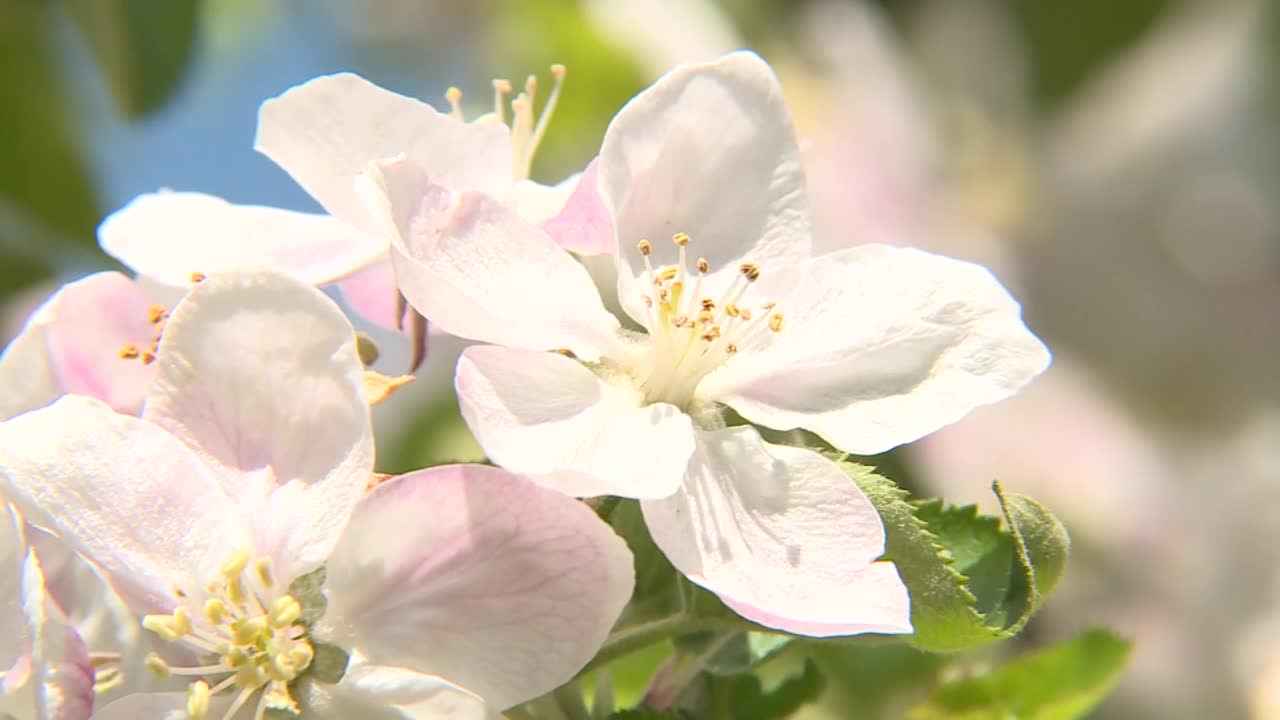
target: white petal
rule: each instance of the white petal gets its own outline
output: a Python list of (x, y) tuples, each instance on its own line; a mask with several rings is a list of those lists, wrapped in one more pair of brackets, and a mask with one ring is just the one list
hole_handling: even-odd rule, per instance
[(612, 495), (655, 498), (669, 496), (679, 486), (694, 445), (691, 419), (674, 406), (662, 403), (643, 405), (638, 391), (606, 383), (577, 361), (561, 355), (492, 346), (467, 347), (458, 362), (456, 384), (462, 414), (478, 443), (495, 463), (530, 477), (537, 483), (576, 496)]
[(438, 677), (419, 673), (404, 668), (370, 665), (363, 665), (349, 670), (335, 687), (323, 688), (329, 697), (324, 709), (336, 719), (365, 718), (373, 720), (500, 720), (501, 716), (475, 695)]
[[(22, 608), (22, 577), (27, 548), (17, 519), (12, 517), (7, 504), (0, 501), (0, 671), (7, 669), (26, 651), (30, 640)], [(4, 695), (4, 684), (0, 679), (0, 695)]]
[[(188, 720), (187, 707), (187, 697), (186, 693), (167, 692), (163, 693), (137, 693), (113, 702), (98, 710), (91, 717), (95, 720)], [(231, 702), (232, 696), (217, 696), (211, 701), (209, 717), (221, 718)], [(236, 714), (233, 720), (248, 720), (253, 716), (252, 703), (249, 707)]]
[(65, 285), (32, 314), (20, 335), (11, 343), (0, 358), (0, 419), (46, 405), (62, 394), (73, 393), (99, 398), (122, 412), (137, 413), (154, 370), (137, 360), (123, 360), (119, 351), (129, 342), (146, 350), (156, 333), (148, 318), (148, 299), (138, 285), (118, 272), (102, 272)]
[(243, 272), (212, 276), (197, 286), (173, 312), (158, 352), (158, 372), (143, 417), (168, 429), (203, 458), (231, 496), (249, 508), (256, 527), (256, 548), (274, 555), (280, 575), (289, 578), (318, 566), (329, 553), (372, 472), (373, 446), (368, 409), (363, 390), (363, 367), (358, 359), (352, 326), (334, 303), (321, 292), (284, 275), (267, 272)]
[(398, 330), (397, 306), (398, 290), (389, 256), (344, 279), (337, 284), (345, 303), (362, 317), (385, 329)]
[(33, 660), (41, 687), (38, 700), (41, 720), (82, 720), (88, 718), (94, 703), (94, 673), (86, 645), (46, 589), (38, 558), (33, 550), (27, 556), (23, 576), (24, 610), (32, 631), (33, 645)]
[[(746, 346), (727, 366), (704, 379), (699, 393), (730, 405), (749, 420), (779, 429), (806, 428), (814, 431), (840, 449), (859, 454), (874, 454), (917, 439), (960, 418), (975, 407), (1008, 398), (1047, 367), (1050, 353), (1022, 322), (1019, 305), (984, 267), (915, 250), (868, 245), (817, 258), (794, 270), (796, 291), (778, 306), (786, 314), (783, 328), (761, 351)], [(768, 292), (768, 278), (761, 278), (762, 291)]]
[(272, 269), (294, 275), (305, 282), (318, 285), (330, 283), (363, 268), (385, 252), (387, 239), (364, 234), (348, 223), (326, 215), (303, 213), (270, 207), (233, 204), (215, 196), (184, 192), (162, 192), (142, 195), (108, 217), (98, 229), (99, 241), (104, 250), (139, 274), (172, 286), (187, 287), (193, 272), (209, 274), (238, 269)]
[(522, 219), (534, 224), (538, 224), (560, 213), (578, 182), (580, 175), (575, 174), (555, 185), (546, 185), (530, 180), (521, 181), (514, 186), (514, 207)]
[(351, 523), (326, 567), (328, 608), (324, 621), (339, 644), (347, 643), (372, 661), (439, 675), (471, 690), (496, 707), (505, 708), (547, 692), (569, 680), (597, 651), (632, 593), (634, 564), (625, 544), (585, 504), (494, 467), (458, 465), (433, 468), (393, 479), (374, 488), (353, 514)]
[(599, 191), (613, 219), (619, 263), (619, 295), (632, 317), (639, 321), (645, 316), (639, 298), (645, 292), (643, 264), (635, 244), (643, 238), (653, 242), (653, 266), (675, 263), (678, 249), (669, 241), (674, 233), (688, 233), (693, 239), (687, 249), (691, 259), (702, 257), (709, 261), (712, 274), (704, 286), (715, 294), (722, 290), (744, 260), (759, 264), (764, 271), (809, 257), (811, 240), (803, 173), (793, 128), (777, 78), (767, 64), (751, 52), (736, 52), (711, 63), (678, 67), (622, 108), (607, 130), (600, 155)]
[(692, 581), (711, 590), (751, 620), (794, 633), (819, 635), (910, 631), (908, 598), (905, 586), (884, 570), (868, 571), (884, 549), (883, 525), (875, 508), (855, 484), (834, 463), (807, 449), (764, 443), (755, 428), (739, 427), (698, 434), (698, 446), (683, 490), (668, 499), (642, 501), (642, 507), (651, 535), (673, 564)]
[(230, 550), (248, 544), (248, 533), (242, 513), (192, 452), (179, 441), (147, 421), (114, 412), (98, 400), (68, 395), (50, 406), (0, 423), (0, 492), (14, 502), (31, 521), (50, 526), (102, 569), (122, 595), (141, 611), (172, 609), (174, 585), (198, 589), (204, 586), (201, 570), (223, 561)]
[[(583, 256), (613, 254), (614, 240), (612, 219), (601, 198), (598, 188), (598, 175), (599, 159), (593, 159), (577, 179), (568, 198), (561, 203), (561, 208), (539, 224), (540, 228), (554, 239), (559, 246)], [(610, 289), (610, 295), (616, 293), (616, 287)], [(610, 267), (611, 276), (617, 271)]]
[(402, 293), (419, 312), (444, 331), (464, 338), (538, 350), (569, 348), (586, 360), (595, 360), (616, 346), (617, 320), (605, 310), (587, 271), (568, 253), (502, 203), (480, 193), (452, 193), (401, 159), (370, 166), (363, 189), (372, 202), (381, 201), (383, 214), (399, 229), (393, 241), (393, 262)]
[(345, 73), (315, 78), (263, 103), (254, 147), (280, 165), (331, 214), (375, 235), (380, 228), (352, 191), (352, 182), (373, 161), (400, 154), (441, 183), (456, 190), (476, 190), (506, 200), (512, 181), (510, 136), (505, 125), (495, 122), (463, 123), (417, 100), (387, 91), (355, 75)]

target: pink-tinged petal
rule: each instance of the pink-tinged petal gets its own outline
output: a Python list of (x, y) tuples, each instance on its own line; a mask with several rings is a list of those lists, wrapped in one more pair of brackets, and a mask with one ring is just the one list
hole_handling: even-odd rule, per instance
[(559, 214), (564, 208), (579, 180), (581, 174), (574, 174), (555, 185), (546, 185), (530, 180), (524, 180), (515, 184), (513, 188), (514, 198), (511, 205), (523, 219), (532, 224), (539, 224)]
[(43, 576), (36, 553), (30, 552), (27, 557), (22, 580), (25, 614), (32, 632), (32, 654), (35, 671), (34, 679), (41, 684), (37, 699), (40, 720), (85, 720), (90, 716), (94, 703), (94, 671), (84, 642), (45, 588)]
[(367, 320), (385, 329), (398, 330), (398, 291), (394, 271), (389, 258), (385, 258), (338, 282), (337, 285), (346, 304)]
[[(985, 267), (916, 250), (867, 245), (817, 258), (774, 279), (795, 288), (777, 306), (786, 316), (780, 333), (765, 333), (767, 344), (743, 344), (737, 357), (703, 381), (698, 393), (731, 406), (749, 420), (778, 429), (805, 428), (815, 431), (841, 450), (870, 455), (916, 439), (957, 420), (976, 407), (1002, 400), (1014, 393), (1049, 366), (1050, 353), (1022, 322), (1019, 305)], [(770, 278), (760, 279), (761, 291), (768, 294)]]
[(476, 346), (465, 349), (457, 365), (456, 385), (462, 414), (480, 446), (496, 464), (529, 477), (535, 482), (573, 496), (617, 495), (627, 497), (662, 498), (678, 489), (695, 446), (692, 420), (673, 405), (657, 403), (644, 406), (639, 391), (606, 383), (578, 362), (563, 355), (492, 346)]
[(383, 229), (369, 214), (352, 189), (353, 180), (373, 161), (399, 154), (444, 185), (457, 190), (475, 190), (506, 200), (512, 183), (510, 131), (500, 122), (465, 123), (442, 113), (417, 100), (388, 91), (352, 74), (321, 76), (291, 89), (261, 105), (255, 148), (281, 166), (331, 214), (375, 235)]
[(777, 78), (767, 64), (752, 52), (737, 52), (710, 63), (678, 67), (632, 100), (618, 113), (607, 130), (599, 158), (599, 193), (613, 220), (619, 270), (619, 295), (625, 308), (640, 323), (645, 314), (640, 297), (649, 291), (642, 258), (635, 245), (642, 239), (651, 240), (653, 267), (676, 263), (679, 249), (670, 241), (674, 233), (687, 233), (693, 239), (687, 248), (690, 265), (698, 256), (708, 260), (712, 271), (703, 285), (714, 299), (736, 275), (740, 262), (755, 262), (766, 275), (774, 268), (807, 258), (810, 253), (810, 226), (802, 167), (793, 127)]
[(317, 697), (311, 704), (312, 708), (337, 719), (366, 718), (373, 720), (500, 720), (501, 716), (476, 695), (441, 678), (403, 668), (371, 665), (361, 665), (349, 669), (337, 686), (322, 688), (326, 699), (322, 701)]
[(552, 237), (560, 247), (587, 256), (612, 253), (614, 249), (613, 221), (601, 198), (597, 185), (599, 160), (594, 158), (574, 184), (572, 192), (560, 210), (539, 224), (540, 229)]
[(154, 339), (156, 329), (149, 321), (147, 297), (135, 283), (120, 273), (103, 271), (63, 286), (31, 316), (23, 330), (0, 357), (0, 419), (46, 405), (62, 394), (82, 394), (100, 399), (122, 412), (137, 413), (155, 370), (136, 360), (121, 359), (121, 349), (129, 343), (146, 350)]
[(364, 498), (327, 566), (328, 612), (317, 634), (353, 648), (374, 663), (401, 666), (423, 673), (437, 674), (472, 691), (497, 708), (505, 708), (549, 691), (570, 679), (598, 650), (632, 593), (633, 559), (625, 544), (586, 505), (498, 468), (461, 464), (419, 471), (380, 484)]
[(371, 475), (374, 451), (369, 415), (352, 326), (334, 302), (319, 291), (285, 275), (269, 272), (240, 272), (213, 276), (196, 286), (172, 313), (158, 352), (158, 371), (143, 417), (169, 430), (202, 458), (229, 494), (246, 507), (254, 521), (258, 551), (272, 553), (281, 577), (294, 577), (323, 563)]
[(497, 200), (480, 193), (453, 193), (402, 159), (371, 165), (363, 183), (363, 194), (398, 231), (392, 243), (392, 259), (402, 293), (419, 312), (443, 331), (464, 338), (538, 350), (568, 348), (586, 360), (595, 360), (615, 346), (618, 322), (604, 307), (587, 270), (544, 234)]
[[(835, 620), (809, 620), (813, 618), (833, 615), (827, 598), (818, 598), (816, 602), (795, 604), (785, 613), (767, 611), (727, 596), (720, 596), (723, 602), (740, 615), (759, 624), (795, 634), (816, 637), (843, 636), (866, 633), (897, 634), (911, 633), (909, 594), (894, 564), (886, 561), (878, 561), (853, 574), (841, 587), (839, 596), (845, 604), (838, 608)], [(848, 622), (842, 618), (856, 618)]]
[(712, 591), (751, 620), (797, 634), (832, 635), (865, 632), (910, 633), (908, 592), (903, 584), (884, 570), (867, 571), (885, 548), (882, 522), (872, 503), (837, 465), (811, 450), (765, 443), (753, 427), (738, 427), (698, 434), (698, 446), (682, 491), (668, 499), (642, 501), (642, 509), (651, 534), (673, 565), (692, 581)]
[(215, 196), (184, 192), (164, 192), (142, 195), (108, 217), (98, 229), (101, 248), (139, 274), (172, 286), (187, 287), (192, 273), (210, 274), (239, 269), (270, 269), (294, 275), (304, 282), (321, 285), (340, 279), (368, 265), (386, 251), (386, 239), (365, 234), (348, 223), (326, 215), (304, 213), (269, 207), (233, 204)]
[(49, 406), (0, 423), (0, 493), (14, 503), (29, 520), (51, 528), (99, 567), (125, 599), (139, 611), (170, 610), (174, 605), (173, 589), (181, 586), (194, 593), (205, 586), (204, 571), (221, 563), (232, 548), (249, 546), (248, 527), (240, 509), (222, 490), (191, 449), (152, 423), (115, 412), (92, 397), (67, 396)]

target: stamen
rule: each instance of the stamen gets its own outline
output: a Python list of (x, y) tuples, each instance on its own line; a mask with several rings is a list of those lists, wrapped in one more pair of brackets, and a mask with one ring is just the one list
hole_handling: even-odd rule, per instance
[(760, 276), (760, 269), (753, 263), (747, 262), (741, 264), (739, 268), (742, 275), (750, 282), (756, 281)]
[[(534, 156), (546, 132), (557, 105), (566, 74), (566, 67), (560, 64), (552, 64), (550, 68), (554, 81), (552, 89), (538, 119), (526, 152), (527, 157), (526, 164), (526, 178)], [(534, 94), (530, 91), (531, 99)]]
[(207, 682), (201, 680), (189, 686), (187, 702), (187, 713), (191, 720), (204, 720), (208, 715), (211, 694), (210, 687)]
[(445, 98), (451, 107), (450, 116), (457, 120), (462, 121), (464, 120), (463, 112), (461, 106), (461, 102), (463, 95), (461, 89), (451, 86), (445, 91)]
[(768, 325), (773, 332), (781, 332), (783, 325), (783, 314), (780, 312), (774, 312), (769, 317)]
[(149, 323), (154, 325), (159, 323), (166, 319), (167, 315), (167, 311), (165, 307), (160, 305), (152, 305), (147, 309)]
[(637, 243), (637, 247), (642, 256), (648, 257), (652, 251), (652, 245), (648, 240), (642, 239)]
[(512, 85), (508, 80), (502, 79), (493, 79), (495, 116), (500, 123), (506, 124), (505, 109), (505, 97), (512, 92)]
[(202, 282), (207, 279), (207, 275), (201, 272), (194, 271), (189, 274), (188, 280), (192, 284), (198, 284)]
[(133, 343), (127, 343), (119, 350), (119, 357), (122, 359), (130, 360), (139, 359), (141, 352), (137, 345)]
[(696, 264), (697, 268), (700, 273), (705, 274), (709, 271), (709, 262), (704, 258), (697, 258)]

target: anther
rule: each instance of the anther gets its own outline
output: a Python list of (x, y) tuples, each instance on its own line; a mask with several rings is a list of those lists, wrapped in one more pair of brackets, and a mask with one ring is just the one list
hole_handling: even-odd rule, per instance
[(769, 318), (768, 322), (770, 329), (774, 332), (781, 332), (783, 325), (783, 314), (780, 312), (774, 312)]
[(701, 306), (703, 310), (710, 311), (714, 311), (716, 305), (713, 299), (707, 298), (703, 298), (701, 301)]
[(271, 626), (277, 629), (289, 627), (300, 617), (302, 609), (298, 601), (291, 596), (286, 595), (277, 599), (271, 609), (269, 620)]
[(274, 580), (271, 568), (271, 563), (269, 558), (264, 557), (259, 559), (255, 563), (255, 572), (260, 582), (264, 588), (271, 588), (274, 584)]
[(658, 280), (665, 282), (673, 280), (678, 273), (678, 268), (675, 266), (665, 266), (659, 270), (656, 276)]
[(463, 94), (459, 88), (451, 86), (445, 91), (445, 97), (451, 108), (451, 116), (459, 120), (463, 119), (461, 104), (460, 105)]
[(216, 626), (223, 625), (228, 616), (228, 609), (225, 603), (219, 598), (209, 598), (204, 605), (204, 613), (207, 620), (212, 624)]
[(167, 312), (165, 307), (160, 305), (152, 305), (147, 309), (148, 317), (148, 321), (152, 324), (157, 324), (165, 319)]
[(728, 343), (725, 347), (726, 353), (731, 355), (738, 353), (738, 347), (732, 343)]
[(167, 663), (155, 652), (151, 652), (144, 658), (144, 665), (149, 672), (158, 679), (166, 679), (171, 676), (170, 669)]
[(234, 552), (228, 560), (220, 567), (219, 572), (224, 578), (228, 579), (240, 575), (247, 566), (249, 559), (249, 553), (247, 549), (241, 548)]
[(761, 308), (766, 311), (772, 310), (776, 306), (776, 302), (770, 301), (762, 304)]
[(696, 264), (697, 270), (701, 273), (706, 274), (709, 270), (709, 262), (704, 258), (697, 258)]
[(204, 720), (208, 713), (210, 704), (210, 687), (207, 682), (201, 680), (190, 685), (187, 700), (187, 715), (192, 720)]
[(740, 316), (743, 321), (750, 321), (752, 318), (752, 311), (748, 308), (739, 308), (738, 312)]
[(748, 281), (753, 282), (757, 280), (760, 276), (760, 269), (753, 263), (747, 262), (740, 265), (739, 269), (741, 273)]
[(202, 282), (207, 279), (207, 275), (205, 273), (194, 271), (189, 274), (188, 279), (191, 284), (198, 284)]
[(649, 256), (652, 251), (652, 244), (646, 239), (642, 239), (637, 244), (638, 251), (644, 256)]
[(119, 357), (122, 359), (130, 360), (139, 359), (141, 352), (137, 345), (132, 343), (126, 343), (119, 351)]
[(678, 246), (683, 247), (688, 245), (691, 239), (688, 234), (681, 232), (673, 235), (672, 241)]
[(171, 642), (179, 639), (179, 634), (174, 626), (173, 617), (169, 615), (155, 614), (150, 614), (143, 617), (141, 624), (143, 628), (155, 634), (167, 642)]
[(150, 351), (143, 351), (140, 356), (140, 360), (144, 365), (148, 365), (154, 362), (156, 358), (155, 352)]
[(741, 310), (736, 304), (732, 303), (727, 303), (725, 306), (725, 313), (730, 317), (739, 317)]
[(647, 295), (642, 296), (642, 300), (647, 308), (651, 308), (653, 305), (653, 301), (651, 297)]
[[(577, 357), (575, 353), (571, 349), (565, 348), (558, 348), (552, 351), (571, 359), (576, 359)], [(645, 299), (650, 306), (653, 302), (646, 295)]]

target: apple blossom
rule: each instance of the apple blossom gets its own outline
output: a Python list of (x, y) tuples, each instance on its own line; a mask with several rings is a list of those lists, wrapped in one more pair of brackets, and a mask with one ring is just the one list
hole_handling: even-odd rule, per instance
[[(148, 361), (165, 309), (149, 303), (145, 290), (118, 272), (99, 272), (63, 286), (31, 315), (22, 330), (0, 356), (0, 420), (43, 406), (70, 392), (99, 398), (121, 412), (138, 413), (153, 371)], [(121, 359), (122, 351), (135, 357)]]
[(94, 703), (94, 673), (84, 643), (45, 588), (44, 574), (36, 550), (29, 546), (22, 532), (22, 523), (5, 504), (0, 503), (0, 717), (22, 720), (83, 720), (89, 717)]
[(258, 271), (211, 275), (173, 309), (158, 348), (155, 374), (141, 418), (120, 413), (93, 398), (73, 395), (0, 424), (0, 492), (91, 560), (171, 651), (147, 659), (154, 673), (193, 679), (186, 694), (135, 694), (98, 711), (96, 718), (127, 718), (184, 712), (186, 717), (260, 717), (270, 708), (300, 712), (302, 717), (471, 717), (522, 702), (564, 683), (592, 657), (628, 599), (633, 583), (630, 555), (622, 541), (584, 505), (496, 468), (463, 465), (434, 468), (383, 481), (370, 490), (374, 447), (353, 330), (332, 300), (288, 275)]
[(777, 80), (762, 59), (744, 51), (711, 63), (677, 68), (625, 106), (608, 128), (596, 169), (599, 199), (610, 219), (617, 298), (613, 313), (584, 266), (541, 231), (486, 194), (452, 190), (402, 158), (371, 165), (365, 197), (401, 231), (393, 241), (393, 259), (405, 298), (444, 331), (495, 345), (467, 348), (459, 363), (456, 382), (464, 416), (480, 444), (496, 463), (575, 496), (610, 494), (640, 498), (650, 533), (679, 570), (752, 620), (813, 635), (908, 631), (906, 593), (891, 564), (872, 562), (883, 553), (883, 529), (873, 506), (837, 466), (811, 451), (766, 443), (752, 427), (725, 427), (721, 406), (775, 429), (809, 428), (840, 450), (869, 455), (917, 439), (982, 405), (1008, 397), (1046, 367), (1050, 354), (1021, 321), (1019, 306), (985, 268), (915, 250), (868, 245), (813, 257), (800, 157)]
[(395, 281), (387, 261), (388, 229), (366, 211), (352, 185), (370, 162), (398, 153), (450, 187), (487, 193), (518, 208), (523, 217), (537, 223), (559, 212), (576, 181), (573, 177), (554, 187), (528, 180), (531, 163), (554, 112), (564, 74), (562, 66), (553, 66), (554, 86), (540, 115), (535, 115), (536, 79), (530, 75), (523, 91), (511, 100), (510, 128), (506, 123), (505, 102), (512, 89), (509, 81), (495, 80), (494, 113), (467, 122), (459, 104), (461, 92), (452, 87), (446, 96), (453, 109), (445, 114), (422, 102), (383, 89), (352, 73), (318, 77), (262, 103), (255, 147), (283, 168), (320, 203), (330, 216), (235, 204), (202, 193), (170, 192), (143, 195), (109, 217), (98, 230), (102, 248), (138, 273), (171, 285), (183, 285), (189, 273), (258, 267), (280, 269), (318, 286), (337, 282), (350, 307), (384, 328), (401, 327), (405, 307), (398, 305)]

